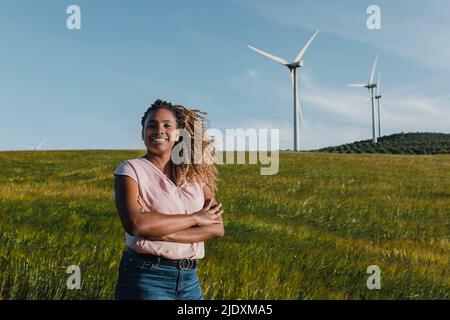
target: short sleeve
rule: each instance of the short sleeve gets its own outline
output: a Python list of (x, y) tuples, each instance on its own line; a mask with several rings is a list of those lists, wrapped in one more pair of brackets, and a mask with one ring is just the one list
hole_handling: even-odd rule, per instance
[(131, 178), (136, 182), (138, 182), (137, 175), (134, 168), (133, 167), (128, 161), (123, 161), (116, 169), (114, 173), (114, 176), (121, 176), (119, 175), (127, 176)]

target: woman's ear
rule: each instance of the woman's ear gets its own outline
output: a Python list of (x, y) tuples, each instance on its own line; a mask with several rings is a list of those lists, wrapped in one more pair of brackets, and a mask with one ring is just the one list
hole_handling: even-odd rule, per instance
[(141, 131), (141, 137), (143, 141), (144, 139), (144, 130)]

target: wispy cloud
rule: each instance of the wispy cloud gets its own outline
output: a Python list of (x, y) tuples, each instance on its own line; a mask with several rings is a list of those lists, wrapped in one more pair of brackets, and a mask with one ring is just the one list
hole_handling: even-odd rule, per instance
[[(301, 149), (314, 149), (327, 146), (349, 143), (356, 141), (370, 139), (372, 131), (372, 114), (368, 90), (347, 87), (343, 83), (341, 87), (320, 85), (307, 72), (303, 71), (299, 79), (304, 120), (301, 124)], [(406, 87), (389, 87), (388, 91), (384, 92), (381, 100), (383, 133), (385, 135), (401, 132), (450, 132), (450, 126), (448, 122), (450, 118), (449, 95), (445, 94), (431, 97), (421, 94), (420, 89), (410, 85)], [(256, 100), (259, 96), (263, 99), (270, 99), (272, 104), (278, 100), (280, 106), (275, 114), (269, 106), (270, 102), (266, 105), (260, 106), (261, 111), (253, 117), (242, 117), (239, 122), (233, 123), (243, 128), (280, 128), (280, 145), (282, 149), (292, 148), (293, 131), (292, 126), (292, 90), (288, 82), (280, 83), (261, 72), (255, 71), (262, 76), (251, 78), (247, 70), (241, 76), (234, 79), (235, 83), (242, 90), (241, 94), (249, 95)], [(250, 80), (253, 89), (249, 90), (245, 87)]]
[[(401, 88), (391, 87), (388, 92), (384, 92), (381, 101), (383, 120), (390, 128), (391, 133), (404, 130), (413, 131), (440, 131), (448, 132), (450, 128), (448, 120), (450, 117), (449, 98), (447, 94), (431, 97), (421, 94), (419, 88), (409, 87), (409, 94), (399, 94), (395, 92), (405, 92)], [(315, 83), (305, 74), (301, 79), (305, 88), (304, 102), (309, 104), (309, 108), (320, 110), (325, 114), (329, 114), (338, 122), (340, 120), (354, 126), (359, 126), (362, 124), (371, 123), (371, 108), (370, 101), (365, 100), (369, 97), (368, 91), (362, 89), (348, 88), (337, 89), (332, 87), (327, 87), (321, 86)]]
[(382, 30), (374, 32), (370, 31), (366, 28), (366, 10), (369, 3), (362, 1), (300, 1), (288, 0), (266, 1), (239, 0), (233, 2), (244, 7), (253, 13), (263, 17), (279, 25), (285, 26), (298, 27), (309, 30), (320, 28), (322, 32), (339, 36), (339, 37), (355, 41), (411, 59), (423, 65), (439, 69), (450, 70), (450, 62), (448, 58), (450, 51), (450, 21), (447, 16), (450, 9), (450, 2), (445, 0), (432, 1), (404, 0), (390, 1), (382, 0), (376, 1), (381, 9)]

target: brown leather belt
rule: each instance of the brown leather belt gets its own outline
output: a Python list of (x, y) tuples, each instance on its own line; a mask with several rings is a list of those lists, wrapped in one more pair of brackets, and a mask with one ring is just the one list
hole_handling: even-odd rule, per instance
[(188, 258), (180, 259), (169, 259), (159, 256), (151, 254), (147, 254), (139, 253), (127, 247), (126, 251), (130, 253), (137, 258), (155, 263), (159, 263), (165, 265), (174, 266), (181, 270), (195, 269), (198, 263), (198, 259), (192, 259)]

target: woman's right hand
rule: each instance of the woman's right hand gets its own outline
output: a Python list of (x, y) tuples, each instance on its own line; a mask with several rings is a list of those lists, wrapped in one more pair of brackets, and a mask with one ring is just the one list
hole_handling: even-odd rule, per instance
[(221, 204), (217, 204), (213, 206), (212, 205), (213, 199), (208, 199), (210, 200), (207, 200), (203, 209), (199, 211), (194, 213), (197, 219), (197, 226), (205, 226), (213, 224), (221, 223), (221, 221), (217, 218), (224, 212), (221, 208)]

